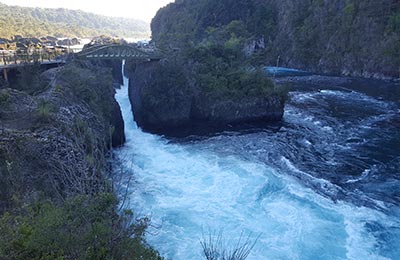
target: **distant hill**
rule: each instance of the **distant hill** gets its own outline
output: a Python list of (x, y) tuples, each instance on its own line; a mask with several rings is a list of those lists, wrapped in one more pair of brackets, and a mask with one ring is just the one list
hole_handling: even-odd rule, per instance
[(101, 35), (124, 37), (146, 37), (150, 36), (150, 28), (149, 24), (143, 21), (133, 19), (102, 16), (77, 10), (61, 9), (33, 8), (14, 6), (10, 6), (0, 3), (0, 38), (10, 38), (15, 35), (21, 35), (25, 37), (37, 37), (49, 35), (59, 37), (89, 37)]

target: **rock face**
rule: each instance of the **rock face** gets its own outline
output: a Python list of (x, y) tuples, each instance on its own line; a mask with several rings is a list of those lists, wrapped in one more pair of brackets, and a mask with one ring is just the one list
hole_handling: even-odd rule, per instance
[(95, 69), (77, 64), (69, 64), (64, 67), (50, 70), (42, 74), (40, 83), (35, 88), (34, 94), (29, 94), (20, 86), (10, 86), (16, 88), (0, 89), (0, 211), (12, 205), (1, 205), (2, 202), (13, 203), (11, 197), (14, 192), (6, 187), (19, 187), (19, 194), (25, 194), (26, 198), (19, 198), (24, 201), (34, 200), (38, 194), (44, 194), (54, 198), (58, 198), (76, 194), (89, 194), (101, 192), (106, 187), (104, 183), (109, 169), (106, 154), (110, 146), (119, 146), (124, 143), (124, 124), (118, 104), (114, 98), (114, 92), (110, 70), (99, 67)]
[(194, 100), (190, 116), (193, 119), (198, 120), (201, 122), (210, 122), (216, 124), (220, 123), (224, 124), (241, 123), (261, 120), (266, 121), (278, 121), (282, 119), (284, 101), (281, 97), (275, 96), (246, 98), (239, 100), (226, 100), (216, 101), (203, 96)]
[(89, 61), (89, 63), (94, 66), (98, 66), (106, 68), (110, 68), (111, 70), (114, 85), (118, 86), (122, 84), (123, 82), (122, 68), (122, 64), (121, 61), (117, 60), (93, 60)]
[(276, 122), (282, 119), (285, 97), (280, 95), (274, 95), (255, 97), (246, 97), (237, 99), (216, 97), (209, 95), (199, 88), (193, 80), (181, 80), (177, 79), (160, 83), (161, 72), (163, 65), (158, 62), (152, 62), (139, 65), (134, 69), (130, 70), (130, 77), (129, 94), (135, 119), (138, 125), (144, 129), (152, 132), (170, 135), (191, 134), (196, 132), (200, 129), (221, 129), (225, 128), (229, 125), (250, 122)]
[(119, 104), (117, 102), (113, 102), (113, 109), (111, 117), (110, 123), (113, 127), (112, 135), (112, 139), (111, 142), (113, 147), (117, 147), (122, 146), (125, 142), (126, 138), (125, 137), (124, 126), (124, 122)]
[(129, 95), (135, 119), (138, 125), (143, 128), (150, 131), (159, 132), (167, 131), (190, 124), (191, 99), (192, 99), (191, 95), (186, 88), (183, 88), (178, 91), (170, 91), (173, 89), (168, 85), (157, 85), (155, 80), (159, 76), (157, 73), (159, 65), (156, 61), (151, 63), (145, 63), (136, 67), (135, 71), (129, 73), (130, 80), (129, 83)]

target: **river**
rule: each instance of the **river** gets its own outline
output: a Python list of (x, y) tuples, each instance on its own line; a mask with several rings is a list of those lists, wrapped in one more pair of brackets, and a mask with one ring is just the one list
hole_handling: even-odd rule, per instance
[(147, 133), (138, 128), (134, 121), (128, 96), (128, 79), (124, 76), (124, 85), (116, 92), (116, 98), (120, 105), (125, 123), (126, 144), (114, 153), (122, 161), (127, 176), (133, 176), (129, 189), (128, 207), (134, 209), (138, 216), (151, 216), (152, 223), (146, 238), (163, 256), (176, 260), (203, 259), (200, 241), (204, 235), (221, 233), (226, 247), (233, 247), (242, 234), (258, 240), (247, 259), (253, 260), (284, 259), (349, 259), (355, 260), (378, 259), (400, 259), (400, 99), (399, 84), (362, 81), (352, 83), (353, 88), (305, 84), (293, 87), (286, 107), (282, 125), (279, 129), (255, 128), (237, 131), (228, 131), (208, 136), (192, 136), (184, 138), (168, 138)]

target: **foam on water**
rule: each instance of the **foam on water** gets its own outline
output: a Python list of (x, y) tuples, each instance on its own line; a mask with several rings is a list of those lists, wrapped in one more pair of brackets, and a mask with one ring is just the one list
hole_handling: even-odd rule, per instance
[[(398, 225), (380, 212), (362, 207), (357, 207), (343, 202), (335, 203), (331, 200), (314, 192), (311, 188), (306, 188), (296, 179), (259, 162), (246, 160), (235, 155), (220, 153), (190, 144), (172, 144), (162, 137), (146, 133), (139, 129), (134, 122), (127, 91), (128, 82), (124, 77), (124, 86), (117, 91), (116, 98), (120, 105), (125, 123), (125, 130), (127, 141), (124, 147), (116, 151), (116, 156), (125, 162), (125, 166), (134, 177), (134, 182), (131, 186), (129, 206), (142, 214), (150, 216), (155, 227), (150, 229), (147, 239), (162, 255), (175, 260), (202, 259), (200, 241), (203, 232), (223, 230), (223, 235), (227, 243), (234, 245), (241, 233), (252, 234), (253, 239), (260, 235), (257, 244), (248, 258), (253, 260), (276, 259), (380, 259), (390, 259), (381, 255), (378, 240), (368, 228), (369, 224), (378, 222), (382, 225), (394, 226)], [(302, 175), (308, 178), (315, 178), (295, 168), (287, 158), (281, 158), (284, 164), (297, 170)], [(316, 183), (334, 190), (339, 188), (325, 180), (316, 180)], [(218, 145), (218, 137), (214, 137), (215, 145)]]

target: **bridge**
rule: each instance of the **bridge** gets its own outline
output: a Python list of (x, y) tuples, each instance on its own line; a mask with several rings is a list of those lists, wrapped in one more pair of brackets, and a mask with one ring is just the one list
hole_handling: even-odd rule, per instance
[[(103, 45), (94, 45), (83, 50), (75, 54), (75, 58), (80, 59), (109, 59), (146, 61), (144, 62), (152, 61), (156, 61), (160, 60), (160, 57), (153, 48), (148, 47), (146, 48), (140, 48), (132, 45), (110, 44), (105, 44)], [(6, 56), (3, 51), (3, 59), (0, 59), (0, 72), (1, 70), (5, 81), (8, 81), (8, 72), (19, 67), (32, 65), (35, 64), (39, 64), (46, 67), (52, 67), (62, 65), (66, 63), (60, 54), (44, 54), (40, 52), (35, 52), (32, 54), (26, 53), (28, 52), (20, 53), (14, 52), (13, 55), (7, 54)]]
[(18, 67), (31, 66), (38, 63), (41, 67), (49, 68), (56, 67), (62, 65), (66, 63), (62, 57), (66, 54), (66, 52), (53, 49), (52, 50), (43, 48), (44, 49), (39, 49), (29, 50), (25, 49), (13, 50), (4, 50), (0, 51), (0, 71), (2, 75), (4, 80), (8, 82), (8, 73), (13, 70), (20, 68)]
[(37, 63), (50, 62), (55, 60), (59, 60), (64, 55), (68, 53), (64, 51), (53, 50), (42, 49), (36, 50), (31, 51), (25, 50), (0, 50), (0, 67), (11, 66), (19, 64)]
[(130, 45), (110, 44), (106, 45), (95, 45), (91, 46), (76, 54), (78, 58), (93, 59), (119, 59), (142, 60), (151, 61), (156, 60), (160, 60), (160, 57), (153, 48), (141, 48), (134, 46)]
[(38, 62), (22, 63), (13, 63), (5, 65), (0, 65), (0, 71), (2, 71), (3, 77), (3, 78), (7, 83), (9, 80), (8, 75), (11, 70), (14, 70), (20, 68), (18, 67), (32, 66), (36, 64), (39, 64), (42, 68), (46, 68), (47, 69), (61, 66), (67, 63), (63, 60), (51, 60), (49, 61)]

